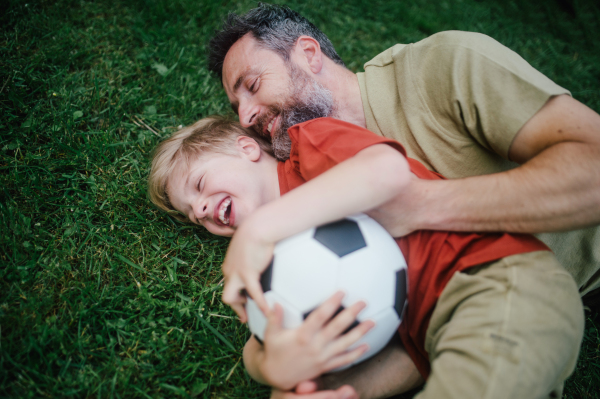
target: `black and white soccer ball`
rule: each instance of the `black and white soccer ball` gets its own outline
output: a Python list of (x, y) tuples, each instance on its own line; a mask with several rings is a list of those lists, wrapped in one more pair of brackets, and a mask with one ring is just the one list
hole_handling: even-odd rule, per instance
[[(407, 302), (407, 287), (406, 262), (396, 242), (382, 226), (366, 215), (360, 214), (308, 230), (276, 243), (273, 259), (261, 277), (261, 283), (267, 303), (272, 307), (276, 302), (283, 307), (283, 324), (286, 329), (299, 327), (308, 314), (340, 289), (345, 293), (342, 304), (344, 308), (362, 300), (368, 305), (358, 316), (353, 326), (365, 320), (374, 320), (375, 326), (355, 344), (350, 349), (367, 342), (369, 350), (353, 363), (333, 371), (339, 371), (373, 356), (386, 345), (398, 328)], [(252, 299), (248, 298), (246, 306), (249, 329), (262, 342), (267, 322), (266, 318)]]

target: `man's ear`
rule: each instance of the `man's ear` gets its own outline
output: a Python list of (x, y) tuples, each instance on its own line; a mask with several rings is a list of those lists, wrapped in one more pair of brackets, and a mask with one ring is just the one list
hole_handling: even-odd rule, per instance
[(319, 42), (310, 36), (302, 35), (297, 40), (294, 48), (295, 56), (299, 58), (299, 66), (303, 63), (315, 74), (318, 74), (321, 70), (323, 66), (323, 54), (321, 50)]
[(261, 148), (256, 141), (252, 138), (245, 136), (239, 136), (236, 140), (236, 147), (241, 156), (245, 157), (251, 161), (255, 162), (259, 160), (261, 156), (262, 152)]

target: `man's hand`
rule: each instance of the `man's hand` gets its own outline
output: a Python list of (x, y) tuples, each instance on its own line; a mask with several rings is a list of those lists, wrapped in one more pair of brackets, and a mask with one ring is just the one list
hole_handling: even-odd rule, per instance
[(267, 267), (273, 256), (274, 243), (261, 240), (256, 234), (252, 234), (250, 229), (242, 225), (235, 233), (229, 245), (222, 268), (225, 279), (225, 283), (222, 298), (225, 303), (231, 306), (238, 315), (242, 323), (248, 321), (244, 306), (246, 299), (246, 292), (266, 315), (270, 311), (264, 297), (260, 283), (260, 275)]
[(405, 186), (403, 191), (387, 202), (376, 208), (369, 210), (366, 214), (375, 220), (385, 228), (392, 237), (401, 237), (409, 234), (418, 229), (417, 221), (414, 220), (412, 212), (408, 212), (398, 211), (399, 209), (408, 208), (407, 204), (411, 204), (411, 210), (419, 207), (418, 199), (428, 190), (428, 180), (423, 180), (411, 174), (410, 180)]
[(294, 391), (284, 391), (273, 388), (271, 395), (271, 399), (359, 399), (359, 396), (354, 388), (349, 385), (345, 385), (334, 390), (327, 390), (317, 391), (317, 384), (312, 381), (306, 381), (299, 384)]
[(269, 313), (267, 326), (264, 338), (264, 355), (258, 366), (261, 374), (269, 385), (285, 390), (293, 389), (300, 381), (309, 380), (338, 367), (352, 362), (359, 358), (368, 348), (366, 344), (361, 345), (353, 350), (347, 350), (374, 326), (373, 321), (365, 321), (345, 334), (344, 331), (349, 328), (365, 305), (362, 301), (349, 307), (333, 317), (341, 304), (343, 293), (338, 292), (310, 314), (301, 326), (295, 329), (283, 329), (282, 324), (283, 313), (280, 305), (275, 305), (274, 309)]

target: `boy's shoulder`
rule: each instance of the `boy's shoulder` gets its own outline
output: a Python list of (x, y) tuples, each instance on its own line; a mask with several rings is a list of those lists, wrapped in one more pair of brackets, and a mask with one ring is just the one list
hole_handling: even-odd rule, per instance
[(321, 130), (324, 129), (349, 129), (358, 131), (362, 131), (368, 134), (376, 134), (366, 129), (357, 125), (338, 119), (331, 117), (320, 117), (303, 122), (292, 126), (287, 130), (300, 131), (306, 129), (310, 130), (317, 129)]

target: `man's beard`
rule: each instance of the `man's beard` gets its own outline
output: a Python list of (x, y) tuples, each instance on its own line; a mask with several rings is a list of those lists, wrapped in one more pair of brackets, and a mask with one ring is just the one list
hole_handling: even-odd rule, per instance
[(266, 113), (264, 121), (260, 121), (256, 124), (260, 129), (268, 119), (277, 114), (281, 115), (279, 126), (275, 132), (272, 132), (272, 146), (275, 157), (280, 161), (284, 161), (289, 158), (291, 150), (291, 142), (287, 130), (293, 125), (317, 118), (330, 116), (334, 115), (335, 109), (335, 105), (332, 93), (291, 62), (288, 68), (290, 77), (291, 87), (290, 94), (279, 104), (271, 106), (268, 113)]

